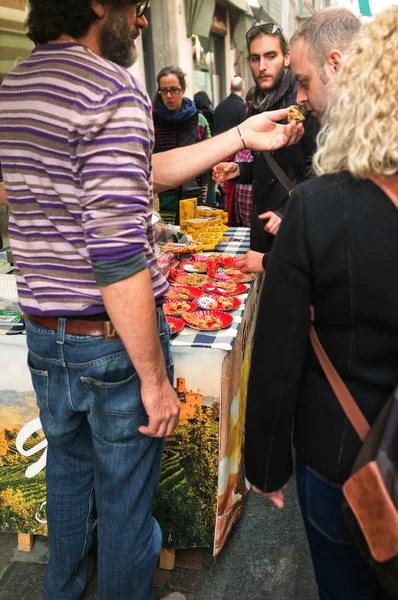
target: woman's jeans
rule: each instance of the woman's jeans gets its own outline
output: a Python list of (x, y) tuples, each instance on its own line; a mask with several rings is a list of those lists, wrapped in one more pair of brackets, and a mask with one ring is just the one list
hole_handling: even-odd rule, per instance
[(397, 597), (390, 595), (383, 591), (377, 579), (357, 549), (351, 542), (344, 528), (340, 517), (343, 500), (343, 493), (340, 485), (328, 482), (297, 459), (297, 484), (299, 500), (307, 535), (320, 596), (320, 600), (392, 600)]
[[(159, 479), (163, 440), (143, 436), (137, 429), (148, 421), (140, 396), (140, 381), (121, 341), (106, 341), (105, 337), (78, 336), (65, 333), (65, 319), (58, 319), (58, 332), (39, 326), (27, 318), (28, 361), (37, 398), (42, 426), (48, 442), (46, 478), (47, 490), (47, 514), (50, 545), (50, 558), (43, 587), (43, 600), (74, 600), (80, 598), (86, 583), (86, 558), (91, 542), (94, 491), (98, 520), (98, 600), (153, 600), (152, 580), (161, 546), (160, 527), (151, 515), (151, 505)], [(170, 382), (173, 376), (173, 367), (169, 344), (170, 328), (164, 320), (162, 311), (158, 310), (159, 334), (164, 353)]]

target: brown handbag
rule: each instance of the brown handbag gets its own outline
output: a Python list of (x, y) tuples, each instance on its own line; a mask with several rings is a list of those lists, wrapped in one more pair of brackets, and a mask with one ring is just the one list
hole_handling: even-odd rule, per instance
[[(383, 587), (391, 594), (398, 595), (398, 385), (386, 403), (372, 428), (370, 426), (348, 389), (330, 361), (318, 337), (313, 324), (311, 324), (309, 335), (314, 351), (331, 386), (346, 415), (363, 443), (350, 476), (343, 487), (345, 499), (342, 509), (342, 518), (346, 528), (352, 539), (379, 579)], [(369, 178), (385, 192), (398, 209), (398, 176), (383, 179), (375, 174)], [(311, 306), (311, 321), (314, 322), (314, 313)]]

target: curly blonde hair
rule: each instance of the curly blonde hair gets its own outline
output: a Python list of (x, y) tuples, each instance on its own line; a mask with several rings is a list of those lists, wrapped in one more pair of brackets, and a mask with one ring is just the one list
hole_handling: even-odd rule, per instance
[(332, 92), (329, 106), (324, 116), (323, 125), (318, 137), (318, 150), (314, 157), (314, 169), (317, 175), (329, 174), (347, 170), (359, 179), (367, 179), (372, 172), (387, 176), (398, 173), (398, 5), (380, 12), (370, 23), (365, 25), (354, 41), (344, 60)]

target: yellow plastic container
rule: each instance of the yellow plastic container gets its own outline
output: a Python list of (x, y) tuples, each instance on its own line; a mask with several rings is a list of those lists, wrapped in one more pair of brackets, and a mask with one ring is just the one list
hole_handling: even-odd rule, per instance
[(198, 202), (196, 198), (181, 200), (179, 204), (180, 216), (180, 223), (186, 220), (193, 219), (196, 217), (197, 203)]

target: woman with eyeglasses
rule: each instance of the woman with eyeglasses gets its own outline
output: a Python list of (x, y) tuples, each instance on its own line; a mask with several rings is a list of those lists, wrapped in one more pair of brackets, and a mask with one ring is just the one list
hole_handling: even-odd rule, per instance
[[(173, 66), (169, 66), (162, 69), (157, 76), (158, 92), (153, 104), (153, 112), (155, 132), (155, 153), (162, 152), (179, 147), (188, 146), (211, 137), (209, 124), (203, 114), (198, 112), (193, 101), (184, 96), (186, 89), (186, 77), (181, 68)], [(204, 174), (179, 187), (159, 194), (160, 212), (166, 222), (179, 224), (179, 200), (197, 197), (200, 203), (207, 203), (209, 172)]]

